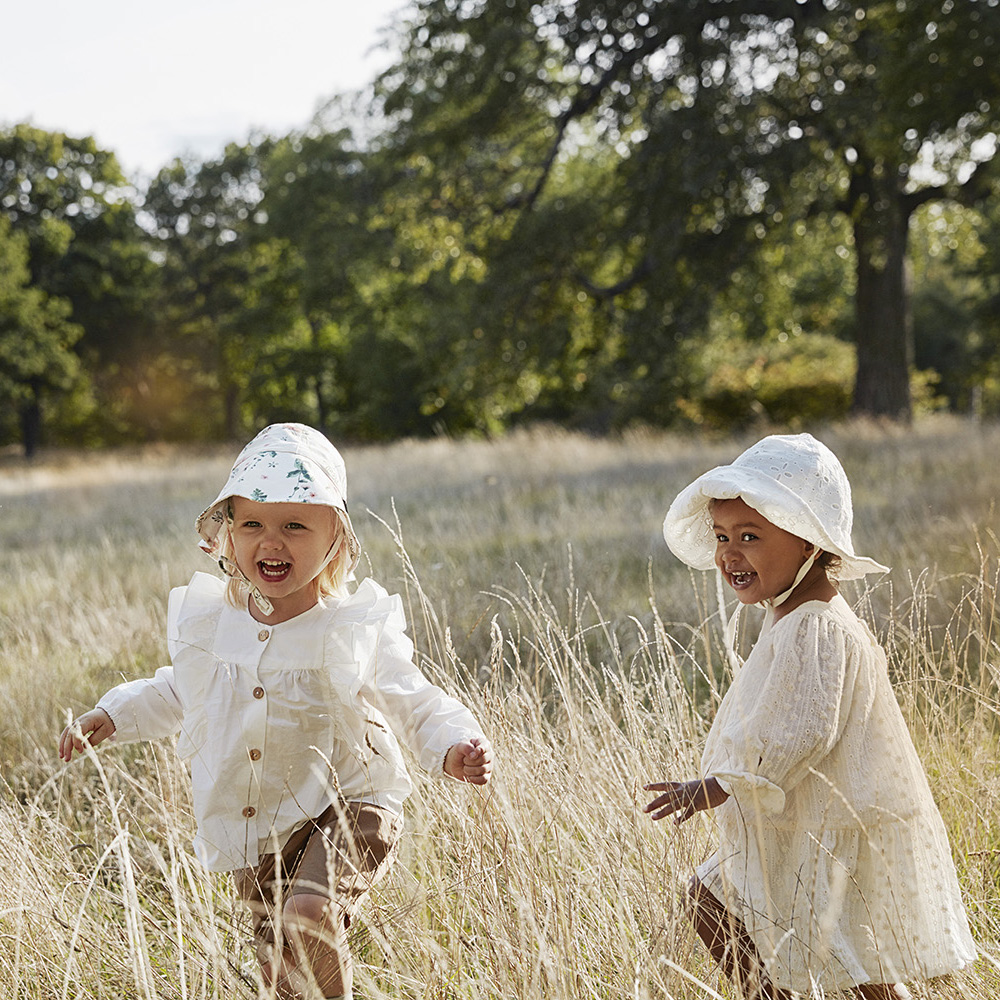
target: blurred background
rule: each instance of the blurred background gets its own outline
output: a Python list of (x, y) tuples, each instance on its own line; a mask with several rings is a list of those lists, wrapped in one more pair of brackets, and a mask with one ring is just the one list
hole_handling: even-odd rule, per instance
[(597, 434), (640, 427), (723, 432), (834, 421), (850, 414), (907, 422), (933, 409), (990, 419), (1000, 411), (1000, 6), (996, 0), (910, 0), (865, 4), (831, 0), (505, 0), (421, 0), (359, 4), (297, 0), (289, 4), (182, 3), (148, 12), (58, 3), (13, 13), (0, 79), (0, 449), (33, 455), (40, 447), (237, 439), (273, 420), (302, 419), (349, 443), (501, 431), (544, 422)]

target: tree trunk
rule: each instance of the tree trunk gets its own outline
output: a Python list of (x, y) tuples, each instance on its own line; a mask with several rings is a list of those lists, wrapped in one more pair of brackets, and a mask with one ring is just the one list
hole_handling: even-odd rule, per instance
[(315, 397), (317, 420), (317, 425), (325, 434), (327, 431), (327, 421), (329, 414), (329, 406), (327, 401), (324, 380), (325, 366), (321, 363), (320, 322), (310, 316), (309, 322), (310, 330), (310, 339), (314, 364), (314, 369), (310, 379)]
[(893, 180), (874, 182), (871, 171), (851, 184), (858, 196), (854, 200), (854, 234), (857, 262), (857, 284), (855, 304), (857, 370), (852, 411), (857, 414), (909, 422), (912, 417), (909, 377), (913, 353), (908, 291), (906, 284), (906, 253), (909, 213), (902, 194), (893, 187)]
[(41, 443), (42, 420), (41, 416), (40, 387), (37, 381), (32, 381), (30, 385), (31, 396), (20, 408), (20, 420), (24, 452), (26, 459), (33, 459)]
[(224, 431), (227, 440), (239, 440), (242, 436), (242, 432), (240, 408), (240, 397), (239, 388), (231, 382), (225, 385), (223, 396), (223, 415)]

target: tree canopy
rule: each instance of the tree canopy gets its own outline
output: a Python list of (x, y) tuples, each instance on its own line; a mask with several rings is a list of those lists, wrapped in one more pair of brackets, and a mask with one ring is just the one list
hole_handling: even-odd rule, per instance
[(417, 0), (398, 26), (399, 56), (362, 107), (336, 97), (310, 127), (283, 137), (253, 137), (204, 162), (168, 163), (143, 191), (123, 179), (114, 156), (92, 142), (20, 126), (0, 133), (0, 246), (13, 263), (0, 306), (2, 330), (21, 330), (22, 368), (0, 359), (0, 394), (29, 420), (2, 425), (9, 440), (45, 419), (54, 435), (69, 440), (237, 436), (269, 419), (303, 418), (342, 436), (366, 440), (440, 432), (497, 432), (518, 422), (548, 420), (602, 431), (642, 423), (715, 428), (756, 420), (793, 426), (854, 412), (908, 421), (916, 404), (1000, 412), (998, 252), (1000, 225), (1000, 0), (899, 0), (864, 4), (833, 0), (616, 0), (609, 2)]
[[(397, 146), (433, 158), (439, 195), (454, 205), (453, 191), (464, 190), (491, 216), (490, 240), (517, 238), (530, 216), (573, 210), (560, 185), (561, 167), (585, 155), (603, 162), (600, 192), (591, 189), (590, 214), (602, 239), (575, 214), (546, 226), (569, 280), (591, 298), (623, 303), (644, 334), (624, 333), (622, 359), (631, 393), (646, 381), (642, 409), (671, 390), (662, 363), (703, 324), (713, 298), (748, 256), (788, 219), (831, 229), (839, 216), (848, 219), (855, 266), (853, 331), (858, 363), (853, 405), (860, 412), (906, 418), (910, 415), (909, 372), (912, 362), (905, 269), (909, 220), (919, 205), (940, 198), (974, 206), (996, 196), (996, 135), (1000, 127), (1000, 9), (987, 0), (858, 4), (826, 0), (694, 3), (683, 0), (573, 4), (512, 1), (501, 6), (459, 2), (421, 3), (400, 66), (382, 80)], [(641, 308), (625, 298), (641, 288)]]
[(28, 242), (26, 235), (14, 232), (8, 219), (0, 217), (0, 398), (6, 400), (9, 408), (0, 421), (0, 432), (10, 434), (19, 429), (28, 455), (33, 454), (38, 442), (41, 399), (47, 391), (69, 389), (78, 373), (77, 357), (69, 350), (83, 332), (79, 326), (69, 321), (71, 306), (67, 300), (51, 296), (30, 282)]

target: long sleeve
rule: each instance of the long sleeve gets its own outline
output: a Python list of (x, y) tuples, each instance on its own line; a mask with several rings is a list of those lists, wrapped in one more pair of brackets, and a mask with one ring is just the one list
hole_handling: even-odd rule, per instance
[(843, 629), (818, 616), (796, 616), (792, 621), (777, 623), (766, 642), (767, 664), (762, 668), (763, 656), (748, 662), (727, 694), (706, 747), (702, 772), (716, 777), (728, 792), (767, 813), (782, 812), (786, 795), (825, 758), (840, 737), (851, 709), (857, 658)]
[(894, 979), (931, 978), (962, 967), (975, 956), (945, 831), (890, 684), (885, 657), (873, 636), (839, 595), (829, 602), (812, 601), (796, 608), (763, 633), (724, 698), (706, 743), (702, 773), (720, 779), (733, 794), (713, 812), (719, 848), (696, 869), (703, 886), (743, 921), (777, 988), (807, 992), (817, 984), (830, 991), (881, 980), (888, 968)]
[(378, 637), (373, 656), (367, 666), (362, 694), (376, 708), (384, 714), (389, 725), (415, 753), (421, 766), (436, 776), (442, 775), (444, 755), (450, 747), (464, 739), (481, 734), (482, 729), (469, 710), (460, 702), (429, 681), (413, 662), (414, 646), (405, 632), (405, 620), (400, 599), (396, 595), (383, 597), (380, 603), (386, 614), (378, 626)]
[(115, 739), (120, 742), (131, 742), (157, 739), (180, 732), (183, 710), (174, 683), (174, 671), (172, 666), (165, 666), (157, 670), (153, 677), (126, 682), (108, 691), (98, 702), (97, 706), (107, 712), (115, 725)]

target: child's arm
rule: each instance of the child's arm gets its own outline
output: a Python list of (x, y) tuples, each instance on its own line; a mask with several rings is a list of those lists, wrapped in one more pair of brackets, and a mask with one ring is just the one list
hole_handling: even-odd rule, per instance
[(85, 744), (89, 744), (92, 748), (114, 734), (115, 726), (109, 715), (102, 708), (96, 708), (78, 717), (63, 730), (59, 742), (59, 757), (66, 762), (70, 761), (74, 750), (83, 754)]
[(646, 805), (642, 811), (653, 814), (651, 819), (658, 820), (672, 814), (680, 812), (674, 823), (679, 825), (689, 819), (698, 811), (714, 808), (723, 803), (729, 796), (715, 777), (684, 782), (663, 782), (644, 785), (646, 791), (659, 791), (664, 792)]
[(362, 585), (376, 600), (367, 613), (374, 626), (375, 642), (368, 662), (362, 666), (362, 696), (385, 716), (390, 728), (415, 752), (422, 767), (434, 775), (445, 775), (474, 784), (486, 784), (492, 769), (492, 748), (476, 719), (466, 706), (431, 682), (414, 663), (414, 647), (406, 632), (401, 599), (395, 595), (389, 598), (378, 584), (367, 580)]
[(489, 782), (492, 770), (492, 746), (485, 737), (472, 737), (451, 746), (445, 757), (444, 768), (445, 773), (458, 780), (483, 786)]
[(125, 743), (162, 738), (179, 732), (184, 714), (180, 699), (174, 685), (172, 666), (158, 668), (153, 677), (124, 682), (103, 695), (95, 708), (83, 714), (64, 730), (59, 741), (59, 756), (67, 762), (71, 759), (73, 750), (82, 753), (84, 748), (83, 736), (92, 747), (114, 735), (117, 742)]

